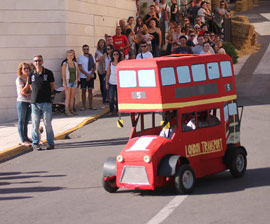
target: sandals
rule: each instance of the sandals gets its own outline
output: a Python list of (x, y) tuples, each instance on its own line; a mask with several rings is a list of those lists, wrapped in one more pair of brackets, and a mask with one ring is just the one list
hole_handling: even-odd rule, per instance
[(84, 107), (80, 108), (80, 111), (85, 111), (86, 109), (87, 108)]
[(93, 107), (88, 108), (91, 110), (97, 110), (97, 108)]

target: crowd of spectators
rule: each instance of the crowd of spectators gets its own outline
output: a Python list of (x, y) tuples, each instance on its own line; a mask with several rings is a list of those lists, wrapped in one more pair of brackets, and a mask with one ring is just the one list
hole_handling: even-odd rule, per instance
[[(121, 19), (114, 35), (105, 35), (106, 43), (110, 42), (110, 38), (112, 37), (111, 45), (113, 43), (114, 48), (124, 52), (124, 59), (142, 58), (138, 56), (142, 51), (140, 45), (141, 41), (145, 41), (149, 52), (154, 57), (158, 57), (165, 54), (179, 53), (184, 54), (203, 54), (226, 53), (222, 45), (224, 32), (223, 23), (225, 18), (230, 18), (230, 14), (228, 10), (228, 5), (227, 1), (221, 0), (218, 8), (214, 11), (211, 10), (211, 5), (209, 1), (195, 0), (189, 0), (188, 7), (184, 8), (178, 5), (176, 0), (167, 1), (165, 0), (153, 0), (153, 4), (149, 6), (149, 11), (146, 15), (142, 17), (137, 14), (137, 18), (129, 17), (126, 22), (125, 19)], [(209, 46), (209, 50), (207, 51), (203, 50), (203, 46)]]

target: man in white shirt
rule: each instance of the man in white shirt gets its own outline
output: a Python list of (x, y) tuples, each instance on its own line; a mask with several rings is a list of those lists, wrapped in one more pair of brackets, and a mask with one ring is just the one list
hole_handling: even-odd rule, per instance
[(145, 40), (142, 40), (140, 43), (140, 47), (141, 53), (138, 53), (136, 57), (136, 59), (140, 59), (153, 58), (153, 57), (152, 53), (148, 50), (148, 48), (147, 44)]
[(86, 110), (86, 88), (88, 88), (88, 93), (89, 109), (95, 110), (96, 108), (93, 107), (93, 98), (92, 89), (94, 89), (94, 76), (96, 68), (96, 63), (95, 59), (92, 54), (89, 53), (89, 46), (84, 44), (82, 48), (83, 52), (83, 56), (82, 54), (78, 59), (78, 63), (80, 71), (80, 83), (82, 91), (82, 106), (81, 111)]

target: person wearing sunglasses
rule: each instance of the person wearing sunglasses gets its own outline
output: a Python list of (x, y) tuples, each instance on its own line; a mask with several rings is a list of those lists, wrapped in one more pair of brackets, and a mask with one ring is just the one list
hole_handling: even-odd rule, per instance
[[(114, 49), (111, 54), (111, 63), (108, 65), (106, 79), (106, 87), (109, 92), (109, 99), (110, 111), (108, 114), (108, 116), (112, 116), (113, 114), (117, 114), (118, 110), (117, 90), (116, 68), (117, 64), (121, 61), (122, 58), (119, 50)], [(116, 103), (114, 100), (116, 97)], [(116, 108), (113, 107), (116, 106)]]
[(231, 16), (229, 12), (227, 11), (225, 7), (226, 5), (225, 1), (220, 1), (220, 6), (216, 9), (215, 14), (215, 21), (220, 29), (222, 28), (222, 23), (223, 25), (224, 18), (231, 18)]
[(28, 79), (30, 87), (32, 91), (31, 96), (32, 120), (32, 142), (33, 150), (42, 150), (41, 146), (39, 145), (40, 141), (40, 136), (39, 129), (41, 117), (43, 120), (46, 131), (46, 137), (48, 144), (46, 149), (49, 150), (54, 149), (54, 134), (52, 126), (52, 102), (51, 95), (55, 90), (54, 81), (55, 83), (54, 75), (52, 71), (43, 67), (43, 59), (42, 55), (38, 55), (33, 57), (34, 65), (34, 70), (29, 73), (29, 77)]
[(28, 74), (30, 70), (30, 64), (29, 64), (25, 62), (21, 62), (18, 67), (17, 72), (18, 77), (17, 77), (16, 81), (17, 95), (17, 102), (18, 124), (18, 130), (21, 141), (21, 144), (25, 146), (30, 146), (31, 142), (27, 135), (28, 131), (28, 124), (31, 118), (31, 94), (30, 87), (28, 81)]
[(144, 40), (143, 39), (140, 43), (140, 53), (137, 54), (136, 59), (142, 59), (153, 58), (153, 57), (152, 53), (148, 50), (148, 46), (146, 41)]
[(94, 83), (96, 67), (96, 61), (94, 56), (90, 53), (89, 52), (89, 46), (86, 44), (82, 46), (83, 53), (78, 59), (78, 63), (80, 71), (80, 81), (82, 93), (82, 106), (81, 111), (85, 111), (86, 109), (86, 89), (88, 89), (88, 95), (89, 109), (92, 110), (96, 110), (96, 109), (93, 105), (93, 94), (92, 90), (94, 89)]

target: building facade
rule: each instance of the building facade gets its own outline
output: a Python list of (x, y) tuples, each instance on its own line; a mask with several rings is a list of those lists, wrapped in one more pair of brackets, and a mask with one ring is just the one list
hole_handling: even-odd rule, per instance
[(130, 15), (135, 17), (136, 11), (136, 0), (36, 0), (0, 0), (0, 7), (0, 80), (0, 124), (17, 118), (16, 103), (16, 89), (15, 82), (17, 75), (16, 73), (18, 64), (23, 61), (28, 62), (32, 62), (33, 56), (39, 54), (43, 55), (44, 61), (44, 66), (53, 71), (56, 79), (56, 87), (61, 86), (60, 69), (61, 62), (65, 57), (66, 49), (74, 49), (77, 57), (82, 53), (81, 48), (82, 44), (89, 44), (92, 55), (95, 52), (97, 41), (102, 38), (104, 39), (104, 34), (115, 35), (115, 28), (118, 23), (119, 19), (127, 19)]

